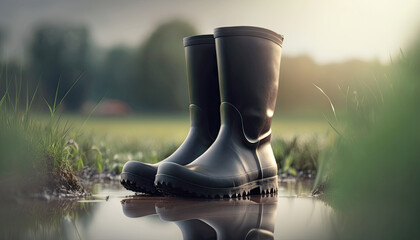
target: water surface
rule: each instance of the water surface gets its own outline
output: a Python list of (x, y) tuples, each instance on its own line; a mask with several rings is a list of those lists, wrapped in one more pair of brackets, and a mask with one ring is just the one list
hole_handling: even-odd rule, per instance
[(211, 200), (165, 197), (155, 197), (144, 195), (135, 195), (124, 189), (116, 182), (96, 184), (92, 186), (93, 196), (88, 199), (73, 201), (20, 200), (2, 209), (1, 228), (3, 238), (50, 239), (325, 239), (332, 238), (333, 231), (334, 215), (332, 208), (322, 201), (309, 195), (312, 185), (312, 181), (291, 181), (280, 183), (278, 194), (266, 196), (253, 196), (245, 198), (216, 200)]

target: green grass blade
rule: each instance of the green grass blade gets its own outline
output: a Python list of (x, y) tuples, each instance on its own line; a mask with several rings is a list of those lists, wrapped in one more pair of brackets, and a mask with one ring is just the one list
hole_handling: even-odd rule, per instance
[(28, 105), (27, 103), (26, 113), (28, 113), (32, 106), (36, 95), (38, 91), (40, 85), (40, 81), (39, 81), (33, 93), (30, 101)]
[(400, 49), (400, 53), (401, 59), (404, 59), (402, 60), (406, 59), (406, 57), (402, 49), (400, 47), (399, 51)]
[(53, 106), (52, 108), (55, 114), (56, 108), (56, 104), (58, 96), (59, 88), (61, 80), (61, 75), (60, 75), (57, 85), (55, 94)]
[(324, 115), (324, 117), (327, 121), (330, 126), (340, 137), (344, 137), (344, 135), (335, 127), (334, 126), (331, 122), (332, 121), (328, 121), (330, 120)]
[(103, 100), (105, 97), (105, 96), (100, 99), (100, 100), (89, 113), (87, 117), (80, 126), (76, 132), (75, 136), (76, 135), (77, 136), (86, 123), (91, 117), (92, 115), (96, 110), (99, 105)]
[(335, 109), (333, 104), (330, 98), (320, 87), (315, 84), (313, 84), (328, 100), (330, 104), (332, 110), (335, 118), (336, 120), (337, 121), (338, 121), (337, 118)]
[(61, 100), (58, 104), (57, 107), (61, 105), (61, 104), (69, 93), (81, 78), (83, 77), (84, 73), (83, 71), (78, 77), (67, 91)]
[(4, 94), (0, 101), (0, 106), (1, 108), (3, 104), (6, 99), (6, 98), (8, 94), (9, 89), (7, 85), (6, 84), (6, 89)]
[(49, 109), (51, 115), (53, 115), (53, 111), (52, 108), (46, 99), (43, 97), (43, 98)]
[[(6, 78), (6, 81), (7, 87), (5, 88), (9, 89), (8, 93), (7, 94), (7, 99), (10, 104), (10, 108), (13, 109), (14, 107), (12, 100), (11, 101), (10, 91), (13, 91), (11, 90), (10, 89), (10, 84), (11, 84), (9, 80)], [(8, 73), (7, 75), (7, 69), (6, 71), (6, 76), (7, 78)]]

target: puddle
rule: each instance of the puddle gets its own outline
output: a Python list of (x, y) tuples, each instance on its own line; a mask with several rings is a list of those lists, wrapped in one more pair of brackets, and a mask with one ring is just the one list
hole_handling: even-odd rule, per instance
[(310, 197), (311, 181), (292, 181), (280, 183), (279, 191), (276, 195), (264, 196), (252, 196), (247, 198), (215, 200), (191, 199), (168, 197), (153, 197), (145, 195), (133, 196), (131, 192), (122, 188), (119, 183), (97, 184), (93, 186), (94, 195), (89, 199), (78, 201), (22, 201), (7, 208), (2, 208), (1, 227), (2, 239), (28, 239), (182, 239), (327, 239), (332, 238), (334, 213), (331, 207), (318, 199)]

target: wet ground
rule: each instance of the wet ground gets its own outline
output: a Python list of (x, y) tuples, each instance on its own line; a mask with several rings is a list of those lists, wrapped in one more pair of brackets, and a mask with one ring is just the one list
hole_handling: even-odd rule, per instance
[(168, 197), (154, 197), (143, 195), (134, 195), (130, 192), (122, 188), (118, 182), (96, 184), (92, 186), (93, 195), (90, 199), (71, 201), (20, 200), (6, 208), (2, 208), (1, 227), (1, 232), (2, 239), (16, 239), (20, 238), (39, 239), (331, 239), (334, 232), (334, 213), (331, 207), (319, 199), (310, 196), (312, 181), (289, 181), (280, 183), (280, 189), (276, 195), (263, 196), (252, 196), (247, 198), (215, 200), (191, 199)]

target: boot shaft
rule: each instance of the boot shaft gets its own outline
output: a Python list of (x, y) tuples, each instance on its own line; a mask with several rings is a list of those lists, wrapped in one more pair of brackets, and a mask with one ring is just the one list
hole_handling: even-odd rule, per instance
[[(184, 38), (184, 42), (187, 70), (187, 74), (190, 104), (198, 106), (205, 114), (210, 132), (214, 139), (217, 135), (220, 126), (220, 112), (219, 108), (220, 104), (218, 73), (215, 44), (214, 35), (198, 35)], [(197, 122), (193, 120), (196, 116), (192, 116), (192, 124), (197, 124)]]
[(281, 55), (281, 45), (283, 40), (283, 36), (266, 29), (254, 27), (223, 27), (215, 29), (214, 34), (216, 41), (217, 60), (219, 71), (219, 78), (221, 101), (230, 103), (235, 106), (242, 116), (244, 133), (249, 142), (256, 142), (270, 135), (271, 122), (274, 112), (278, 89), (278, 85)]

